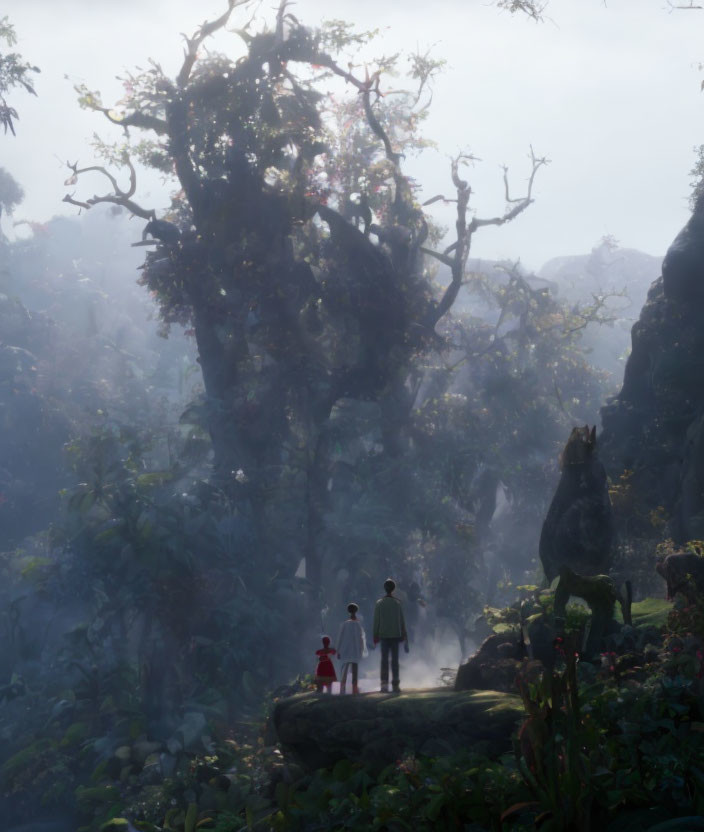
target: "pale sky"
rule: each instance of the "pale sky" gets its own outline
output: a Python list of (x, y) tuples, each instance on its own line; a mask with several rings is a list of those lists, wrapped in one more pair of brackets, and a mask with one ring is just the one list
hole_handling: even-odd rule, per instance
[[(345, 18), (364, 27), (383, 27), (376, 51), (388, 53), (430, 47), (449, 64), (436, 83), (433, 110), (425, 131), (439, 148), (407, 162), (407, 168), (423, 186), (425, 197), (449, 192), (448, 157), (467, 149), (483, 160), (468, 172), (474, 191), (472, 204), (479, 216), (494, 216), (504, 206), (500, 164), (509, 164), (516, 193), (529, 170), (528, 146), (553, 161), (536, 179), (535, 204), (509, 227), (481, 230), (474, 239), (473, 257), (520, 259), (532, 269), (554, 256), (587, 252), (605, 234), (614, 235), (623, 245), (661, 256), (688, 216), (689, 172), (694, 162), (694, 145), (704, 144), (704, 93), (700, 92), (699, 60), (704, 61), (704, 11), (668, 12), (666, 0), (551, 0), (548, 20), (541, 25), (499, 11), (485, 0), (354, 0), (299, 0), (290, 7), (303, 23), (315, 24), (322, 18)], [(15, 24), (22, 54), (43, 69), (36, 81), (38, 99), (16, 92), (10, 100), (20, 112), (17, 138), (0, 135), (0, 163), (25, 187), (26, 199), (15, 216), (40, 221), (58, 213), (75, 213), (62, 202), (67, 161), (93, 162), (88, 143), (95, 130), (106, 140), (120, 135), (99, 116), (79, 110), (71, 84), (81, 82), (101, 91), (107, 106), (119, 99), (122, 89), (115, 76), (155, 58), (171, 73), (178, 68), (182, 51), (180, 32), (192, 32), (203, 19), (220, 14), (225, 0), (5, 0), (0, 9)], [(138, 196), (144, 205), (163, 203), (157, 179), (141, 176)], [(220, 35), (217, 49), (240, 49), (236, 35)], [(102, 183), (87, 181), (76, 190), (77, 197), (102, 189)]]

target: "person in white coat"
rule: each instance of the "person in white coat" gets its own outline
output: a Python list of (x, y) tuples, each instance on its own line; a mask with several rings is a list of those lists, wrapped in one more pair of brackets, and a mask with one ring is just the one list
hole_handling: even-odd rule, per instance
[(346, 693), (346, 684), (349, 670), (351, 669), (352, 679), (352, 694), (359, 694), (358, 681), (358, 665), (361, 659), (368, 655), (364, 630), (361, 624), (356, 617), (358, 605), (354, 603), (350, 603), (347, 608), (350, 617), (341, 625), (336, 643), (338, 656), (342, 664), (342, 670), (340, 686), (340, 694)]

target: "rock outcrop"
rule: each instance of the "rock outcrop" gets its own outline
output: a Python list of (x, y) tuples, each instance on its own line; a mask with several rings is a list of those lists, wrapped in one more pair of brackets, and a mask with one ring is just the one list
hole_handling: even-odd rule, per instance
[(639, 319), (632, 329), (632, 351), (627, 363), (621, 392), (602, 411), (603, 432), (601, 438), (602, 454), (612, 478), (617, 479), (625, 471), (630, 471), (628, 483), (634, 502), (639, 506), (643, 517), (662, 506), (668, 523), (667, 533), (677, 542), (704, 537), (704, 199), (700, 198), (691, 219), (672, 244), (663, 263), (662, 276), (652, 285)]
[(474, 654), (464, 663), (459, 666), (455, 682), (455, 691), (490, 690), (509, 692), (515, 691), (520, 662), (518, 658), (519, 647), (517, 639), (512, 636), (508, 638), (504, 635), (494, 635), (488, 637)]
[(269, 726), (280, 742), (283, 750), (308, 769), (333, 765), (339, 760), (346, 759), (385, 766), (410, 752), (431, 756), (440, 756), (475, 747), (495, 757), (510, 749), (510, 738), (524, 712), (520, 698), (514, 695), (493, 691), (456, 692), (448, 688), (408, 691), (398, 695), (374, 693), (349, 696), (302, 694), (277, 702)]
[(667, 581), (667, 599), (674, 599), (676, 594), (681, 593), (689, 603), (695, 603), (704, 593), (704, 558), (691, 552), (676, 552), (669, 555), (656, 565), (656, 571)]

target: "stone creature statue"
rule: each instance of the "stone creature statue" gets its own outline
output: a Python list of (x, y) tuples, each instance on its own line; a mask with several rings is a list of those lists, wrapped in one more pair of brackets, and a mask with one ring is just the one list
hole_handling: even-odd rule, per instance
[(600, 652), (602, 639), (620, 628), (614, 617), (616, 601), (621, 606), (624, 624), (632, 625), (631, 612), (632, 591), (630, 582), (626, 582), (624, 594), (619, 590), (613, 580), (607, 575), (586, 576), (577, 574), (567, 566), (563, 566), (560, 571), (560, 579), (555, 592), (554, 607), (555, 628), (558, 634), (563, 635), (567, 603), (571, 597), (580, 598), (587, 602), (592, 614), (588, 638), (583, 651), (584, 658), (589, 659)]
[(567, 566), (580, 575), (592, 575), (608, 573), (613, 561), (612, 545), (614, 536), (614, 525), (605, 469), (597, 457), (596, 444), (596, 425), (591, 430), (586, 426), (573, 428), (561, 457), (561, 478), (542, 527), (539, 546), (539, 554), (547, 581), (551, 582), (559, 575), (562, 567)]
[(656, 570), (667, 582), (667, 599), (673, 599), (677, 593), (683, 594), (689, 603), (696, 601), (698, 596), (704, 595), (704, 558), (691, 552), (676, 552), (666, 557), (655, 566)]
[(515, 632), (490, 635), (467, 661), (458, 668), (454, 690), (484, 689), (510, 691), (515, 690), (515, 676), (522, 660), (527, 658), (546, 668), (553, 668), (557, 655), (557, 638), (564, 638), (568, 602), (573, 596), (585, 600), (592, 612), (586, 643), (581, 651), (582, 658), (590, 660), (601, 651), (603, 638), (621, 628), (614, 615), (616, 602), (621, 606), (624, 624), (631, 626), (632, 586), (627, 580), (622, 592), (608, 575), (585, 576), (577, 574), (564, 565), (560, 571), (560, 579), (555, 592), (553, 614), (546, 613), (532, 614), (525, 620), (521, 611), (521, 627)]

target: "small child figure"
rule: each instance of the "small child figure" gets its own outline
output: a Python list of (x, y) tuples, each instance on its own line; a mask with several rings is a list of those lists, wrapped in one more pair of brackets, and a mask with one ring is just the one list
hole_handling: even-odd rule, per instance
[(318, 664), (316, 669), (315, 678), (316, 688), (319, 693), (323, 691), (323, 687), (327, 688), (327, 693), (332, 693), (332, 682), (337, 680), (335, 669), (330, 657), (336, 654), (336, 649), (330, 646), (330, 639), (327, 635), (322, 637), (323, 648), (316, 651), (318, 658)]
[(340, 687), (340, 693), (345, 694), (348, 672), (351, 667), (352, 675), (352, 694), (359, 694), (358, 681), (358, 662), (368, 654), (364, 630), (361, 624), (356, 618), (356, 614), (359, 609), (357, 603), (351, 603), (346, 607), (350, 617), (340, 626), (337, 642), (338, 646), (337, 650), (339, 658), (343, 665)]

